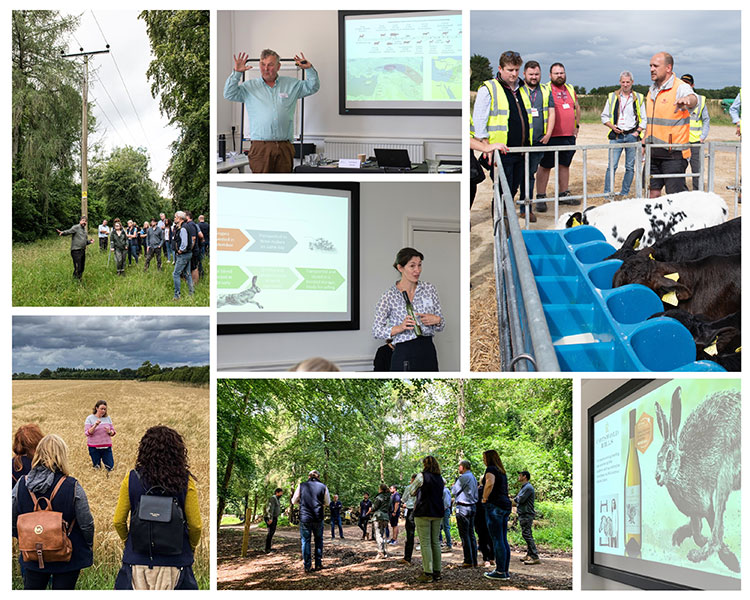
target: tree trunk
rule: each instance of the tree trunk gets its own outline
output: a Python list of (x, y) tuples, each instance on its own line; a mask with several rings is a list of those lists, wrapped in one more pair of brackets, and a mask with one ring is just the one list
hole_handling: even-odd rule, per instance
[(384, 442), (381, 442), (381, 446), (380, 467), (380, 479), (381, 483), (385, 483), (384, 474), (384, 463), (385, 447)]
[(252, 521), (254, 522), (256, 518), (257, 514), (258, 496), (257, 492), (255, 492), (254, 497), (253, 509), (252, 516)]
[(249, 388), (243, 402), (242, 408), (236, 420), (233, 428), (231, 448), (227, 459), (227, 463), (223, 480), (221, 485), (218, 490), (217, 531), (219, 531), (221, 520), (226, 504), (226, 497), (234, 463), (238, 442), (242, 417), (246, 412), (249, 401), (250, 393)]
[[(459, 389), (459, 393), (457, 397), (457, 422), (459, 429), (462, 442), (465, 436), (466, 422), (465, 408), (464, 387), (464, 379), (458, 379)], [(460, 443), (457, 452), (457, 456), (458, 460), (462, 460), (465, 456), (463, 448), (463, 443)]]
[(242, 513), (243, 520), (246, 516), (249, 506), (249, 492), (246, 492), (244, 498), (244, 509)]

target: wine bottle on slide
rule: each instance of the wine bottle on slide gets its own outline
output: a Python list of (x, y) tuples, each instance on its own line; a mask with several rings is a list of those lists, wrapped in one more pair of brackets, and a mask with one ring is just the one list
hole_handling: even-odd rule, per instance
[(635, 441), (636, 409), (629, 412), (629, 443), (625, 474), (624, 489), (625, 504), (624, 527), (625, 555), (634, 558), (641, 558), (641, 552), (642, 538), (641, 534), (642, 514), (642, 495), (640, 466)]
[(413, 306), (409, 299), (407, 291), (402, 292), (405, 302), (408, 315), (412, 317), (415, 322), (414, 327), (414, 331), (417, 336), (421, 336), (422, 334), (421, 327), (414, 311)]

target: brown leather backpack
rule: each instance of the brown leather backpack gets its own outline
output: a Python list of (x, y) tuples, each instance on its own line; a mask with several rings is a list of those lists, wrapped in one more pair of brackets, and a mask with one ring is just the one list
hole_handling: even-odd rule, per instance
[[(17, 527), (19, 546), (24, 561), (32, 561), (37, 560), (40, 569), (44, 569), (45, 561), (52, 562), (70, 562), (72, 555), (72, 545), (69, 535), (75, 523), (75, 518), (69, 526), (64, 519), (62, 513), (52, 510), (52, 500), (67, 477), (62, 477), (54, 488), (49, 498), (43, 497), (37, 499), (34, 493), (26, 488), (34, 504), (34, 511), (17, 516)], [(46, 500), (46, 508), (42, 509), (39, 505), (39, 500)]]

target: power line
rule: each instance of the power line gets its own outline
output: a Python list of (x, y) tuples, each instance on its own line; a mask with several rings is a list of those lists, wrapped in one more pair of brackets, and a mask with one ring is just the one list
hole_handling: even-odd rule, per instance
[(125, 120), (121, 114), (118, 108), (116, 103), (115, 103), (103, 82), (96, 74), (95, 79), (102, 87), (110, 101), (125, 127), (127, 131), (131, 138), (135, 141), (137, 146), (137, 140), (130, 130)]
[[(138, 112), (135, 106), (127, 86), (118, 65), (113, 52), (110, 52), (113, 62), (122, 83), (131, 106), (137, 118), (140, 127), (149, 148), (153, 148), (149, 139)], [(106, 38), (98, 21), (92, 9), (91, 11), (90, 11), (106, 44)]]
[(93, 98), (94, 102), (98, 109), (103, 115), (112, 128), (115, 133), (120, 139), (123, 145), (127, 145), (122, 136), (107, 115), (102, 106), (98, 101), (96, 97), (90, 92), (91, 97)]

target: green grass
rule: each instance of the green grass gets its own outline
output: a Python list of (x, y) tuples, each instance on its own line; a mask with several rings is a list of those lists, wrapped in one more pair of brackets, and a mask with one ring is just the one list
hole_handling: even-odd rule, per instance
[(235, 516), (230, 516), (224, 515), (226, 516), (223, 516), (221, 521), (220, 526), (227, 525), (235, 525), (241, 523), (242, 521), (241, 519)]
[[(76, 590), (113, 590), (116, 577), (121, 565), (112, 563), (100, 564), (94, 564), (96, 565), (82, 570), (76, 585)], [(205, 564), (203, 569), (199, 569), (198, 563), (193, 563), (194, 574), (200, 590), (210, 590), (210, 576), (209, 565)], [(17, 559), (18, 555), (16, 552), (13, 562), (12, 575), (12, 589), (17, 590), (23, 590), (23, 580), (21, 576), (19, 563)]]
[(183, 281), (181, 301), (173, 302), (173, 265), (163, 262), (162, 272), (157, 271), (156, 260), (152, 259), (148, 272), (142, 271), (146, 260), (140, 256), (138, 265), (126, 266), (124, 277), (117, 277), (113, 253), (107, 267), (107, 253), (99, 252), (98, 243), (94, 234), (95, 243), (87, 247), (85, 269), (82, 282), (72, 279), (73, 265), (70, 255), (70, 237), (53, 237), (26, 244), (14, 244), (12, 257), (13, 285), (12, 293), (14, 306), (208, 306), (210, 297), (209, 277), (210, 267), (207, 257), (203, 260), (204, 278), (197, 283), (194, 296), (190, 297), (187, 290), (187, 284)]
[[(572, 551), (572, 501), (560, 503), (538, 501), (534, 504), (537, 516), (534, 522), (533, 535), (537, 545), (547, 549)], [(520, 524), (508, 529), (508, 541), (515, 545), (526, 546), (521, 533)]]

